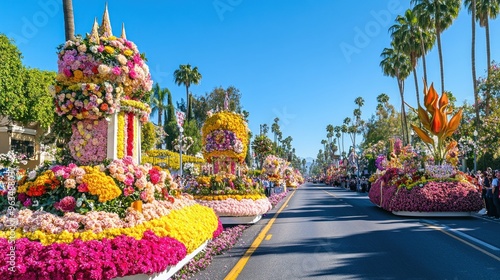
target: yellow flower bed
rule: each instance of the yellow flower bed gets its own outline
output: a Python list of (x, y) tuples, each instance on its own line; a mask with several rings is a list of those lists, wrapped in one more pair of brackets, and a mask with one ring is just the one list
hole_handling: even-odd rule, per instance
[(209, 201), (218, 200), (226, 200), (231, 198), (240, 201), (243, 199), (250, 199), (255, 201), (256, 200), (266, 198), (266, 196), (262, 194), (247, 194), (243, 195), (199, 195), (201, 196), (195, 195), (194, 197), (195, 199), (200, 200), (205, 200)]
[[(180, 156), (178, 152), (174, 152), (169, 150), (151, 150), (142, 155), (141, 160), (142, 164), (149, 163), (156, 165), (163, 163), (170, 168), (178, 170), (180, 167)], [(183, 164), (188, 163), (200, 164), (205, 163), (205, 159), (187, 155), (182, 155)], [(162, 158), (157, 158), (161, 156)]]
[[(152, 230), (158, 237), (170, 237), (180, 241), (186, 246), (188, 253), (192, 252), (204, 242), (212, 238), (213, 232), (218, 228), (218, 219), (213, 210), (210, 208), (196, 204), (194, 205), (185, 207), (179, 210), (172, 210), (169, 214), (158, 219), (151, 220), (131, 228), (120, 228), (106, 229), (99, 233), (95, 233), (89, 230), (75, 233), (71, 233), (64, 231), (60, 234), (52, 234), (43, 232), (39, 230), (32, 232), (24, 232), (19, 228), (15, 231), (16, 239), (25, 238), (35, 241), (39, 241), (46, 246), (55, 243), (71, 243), (78, 238), (84, 241), (94, 240), (111, 239), (121, 235), (126, 235), (134, 238), (138, 240), (142, 238), (145, 231)], [(11, 238), (11, 230), (0, 231), (0, 238)]]

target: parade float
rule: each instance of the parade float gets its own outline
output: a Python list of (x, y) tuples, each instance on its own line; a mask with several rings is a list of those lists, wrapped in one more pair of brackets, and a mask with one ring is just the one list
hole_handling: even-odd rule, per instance
[(91, 34), (68, 41), (58, 49), (58, 75), (52, 91), (57, 114), (71, 122), (73, 134), (68, 148), (73, 158), (70, 162), (46, 164), (35, 171), (30, 172), (15, 184), (14, 172), (8, 174), (8, 187), (0, 197), (0, 253), (6, 257), (0, 259), (0, 275), (4, 279), (168, 279), (223, 229), (213, 209), (198, 204), (188, 195), (180, 195), (168, 171), (149, 164), (141, 165), (140, 132), (141, 123), (147, 120), (150, 110), (144, 102), (152, 83), (145, 60), (134, 43), (126, 39), (124, 29), (121, 38), (113, 37), (106, 8), (101, 27), (94, 23)]
[(186, 189), (188, 193), (192, 194), (198, 203), (214, 209), (223, 224), (252, 224), (260, 220), (263, 214), (269, 211), (272, 207), (264, 192), (260, 183), (246, 176), (246, 168), (245, 160), (248, 144), (248, 127), (242, 115), (228, 111), (226, 106), (225, 109), (214, 113), (210, 113), (202, 128), (202, 153), (208, 165), (208, 174), (197, 177), (197, 182)]
[(263, 170), (263, 174), (265, 175), (266, 179), (270, 181), (275, 188), (283, 187), (283, 191), (286, 192), (285, 171), (289, 168), (289, 163), (285, 160), (275, 155), (268, 155), (264, 161), (262, 168)]
[(432, 85), (429, 89), (424, 91), (424, 103), (425, 109), (419, 106), (417, 113), (422, 127), (411, 125), (414, 131), (424, 143), (426, 149), (417, 153), (410, 145), (403, 147), (401, 139), (392, 140), (390, 155), (380, 155), (376, 160), (377, 172), (369, 179), (373, 182), (369, 193), (371, 202), (384, 209), (397, 215), (410, 216), (467, 216), (482, 209), (483, 205), (480, 193), (473, 178), (458, 170), (458, 149), (456, 141), (447, 139), (457, 130), (460, 123), (462, 112), (462, 108), (448, 121), (448, 116), (453, 114), (445, 92), (439, 97)]
[(295, 189), (299, 187), (300, 185), (304, 183), (304, 181), (303, 177), (298, 169), (293, 168), (292, 166), (288, 166), (285, 170), (284, 173), (284, 177), (285, 185), (287, 189)]

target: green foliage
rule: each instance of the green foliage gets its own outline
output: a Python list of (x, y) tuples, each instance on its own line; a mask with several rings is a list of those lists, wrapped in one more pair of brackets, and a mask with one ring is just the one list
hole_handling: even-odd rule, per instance
[(26, 69), (24, 72), (23, 95), (24, 99), (24, 104), (27, 108), (27, 112), (23, 117), (18, 120), (24, 123), (37, 122), (44, 128), (48, 128), (54, 121), (54, 110), (53, 99), (49, 91), (49, 86), (53, 84), (56, 74), (55, 72), (38, 70), (39, 69)]
[(37, 69), (25, 69), (22, 64), (21, 59), (22, 57), (20, 52), (10, 39), (0, 33), (0, 73), (0, 109), (1, 115), (7, 116), (11, 119), (25, 124), (38, 122), (42, 128), (47, 128), (54, 122), (54, 108), (52, 98), (48, 89), (51, 84), (53, 84), (56, 73)]
[(255, 137), (254, 141), (252, 142), (251, 147), (255, 154), (257, 160), (258, 168), (259, 169), (261, 169), (265, 158), (273, 152), (273, 143), (266, 135), (262, 134)]
[(148, 151), (152, 149), (157, 141), (156, 133), (154, 124), (152, 122), (148, 122), (142, 125), (141, 144), (142, 151)]
[(193, 96), (192, 104), (193, 114), (196, 120), (199, 127), (201, 128), (207, 117), (207, 112), (211, 110), (222, 110), (224, 107), (225, 94), (228, 93), (229, 104), (228, 109), (235, 112), (239, 113), (243, 113), (241, 103), (241, 94), (239, 90), (233, 86), (226, 88), (218, 87), (214, 88), (211, 92), (197, 98)]
[(389, 143), (389, 139), (399, 134), (401, 130), (400, 121), (399, 122), (400, 114), (395, 110), (394, 106), (389, 103), (389, 98), (386, 94), (382, 94), (377, 97), (378, 103), (375, 115), (372, 115), (371, 119), (366, 122), (365, 129), (365, 135), (364, 140), (361, 146), (366, 149), (374, 145), (380, 141), (385, 143)]
[(23, 81), (23, 74), (24, 70), (21, 62), (22, 56), (18, 49), (10, 39), (3, 34), (0, 34), (0, 111), (2, 115), (8, 116), (12, 119), (22, 119), (26, 112), (27, 108), (23, 101), (22, 89)]
[(196, 121), (192, 119), (184, 123), (184, 135), (187, 136), (191, 137), (193, 141), (193, 143), (189, 149), (188, 148), (187, 154), (191, 155), (195, 155), (199, 152), (201, 151), (202, 143), (201, 135), (201, 131), (197, 126)]
[(167, 134), (165, 141), (167, 151), (168, 150), (174, 150), (172, 142), (179, 137), (179, 129), (176, 122), (175, 118), (173, 119), (168, 121), (164, 128), (164, 129)]

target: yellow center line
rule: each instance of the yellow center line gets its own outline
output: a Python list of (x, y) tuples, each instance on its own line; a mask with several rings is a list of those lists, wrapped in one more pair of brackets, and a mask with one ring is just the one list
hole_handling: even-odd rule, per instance
[(292, 198), (296, 191), (294, 191), (288, 198), (281, 207), (275, 214), (271, 220), (267, 224), (259, 234), (249, 248), (233, 268), (227, 275), (223, 280), (228, 280), (237, 279), (238, 276), (244, 268), (246, 264), (251, 256), (256, 250), (264, 239), (267, 233), (270, 229), (277, 217), (288, 204), (289, 200)]
[(423, 223), (423, 224), (432, 229), (438, 230), (439, 231), (473, 248), (489, 256), (498, 261), (500, 261), (500, 257), (497, 256), (473, 244), (448, 232), (437, 226), (431, 225), (432, 224)]

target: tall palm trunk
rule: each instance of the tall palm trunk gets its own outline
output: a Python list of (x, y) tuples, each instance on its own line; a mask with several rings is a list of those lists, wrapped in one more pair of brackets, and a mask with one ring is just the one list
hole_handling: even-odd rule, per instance
[(66, 41), (74, 39), (75, 30), (74, 19), (73, 9), (72, 0), (63, 0), (64, 19), (65, 31), (65, 39)]
[(420, 31), (421, 46), (422, 56), (423, 76), (424, 74), (424, 85), (427, 84), (427, 71), (426, 67), (425, 50), (424, 42), (422, 34), (422, 31)]
[(437, 41), (438, 47), (438, 51), (440, 64), (441, 82), (441, 90), (442, 88), (441, 94), (445, 92), (444, 79), (444, 69), (442, 51), (441, 44), (441, 40), (440, 31), (437, 31), (436, 34)]
[[(475, 0), (472, 0), (471, 3), (472, 25), (472, 37), (471, 56), (472, 72), (473, 86), (474, 102), (475, 116), (476, 114), (475, 125), (475, 126), (476, 131), (479, 124), (479, 108), (478, 101), (479, 101), (477, 85), (476, 75), (475, 52), (476, 21), (475, 22), (476, 16), (476, 8), (475, 10), (476, 5)], [(489, 37), (487, 34), (487, 41)], [(487, 50), (489, 50), (489, 46), (488, 45)], [(488, 66), (489, 64), (489, 59), (488, 61)], [(488, 73), (489, 71), (489, 66), (488, 68)]]
[(401, 80), (399, 77), (398, 80), (398, 85), (400, 93), (401, 99), (401, 118), (402, 132), (403, 142), (405, 145), (409, 142), (407, 141), (408, 137), (407, 124), (405, 107), (404, 94), (404, 80)]
[(420, 107), (420, 103), (419, 92), (418, 83), (416, 67), (413, 67), (413, 73), (415, 85), (416, 93), (417, 103), (418, 107)]
[[(164, 128), (162, 120), (163, 110), (164, 109), (160, 108), (158, 110), (158, 125), (161, 129), (165, 129)], [(162, 144), (160, 142), (157, 146), (158, 149), (161, 149), (162, 148)]]
[(189, 112), (190, 108), (188, 107), (190, 106), (189, 103), (189, 84), (186, 84), (186, 121), (189, 121)]
[[(489, 21), (487, 18), (485, 21), (486, 47), (487, 53), (487, 79), (489, 82), (490, 76), (490, 71), (491, 73), (490, 67), (491, 67), (490, 46), (489, 25)], [(485, 93), (485, 115), (489, 117), (490, 111), (490, 98), (491, 100), (490, 92), (488, 89)]]

